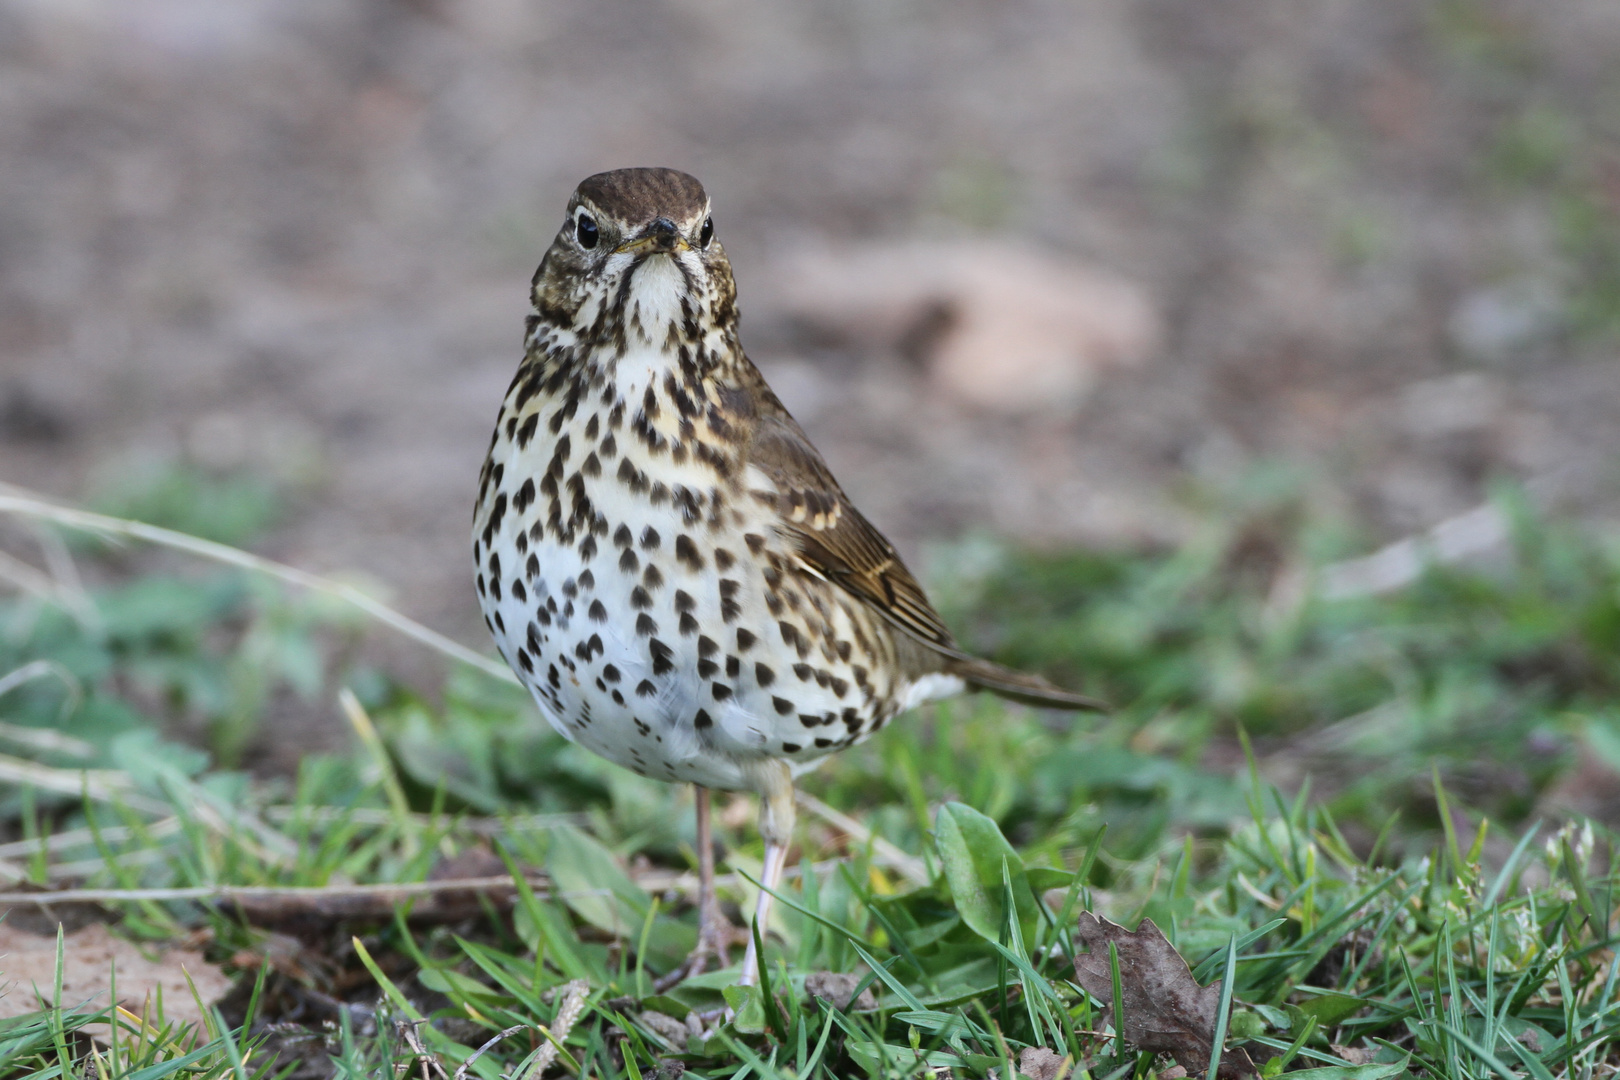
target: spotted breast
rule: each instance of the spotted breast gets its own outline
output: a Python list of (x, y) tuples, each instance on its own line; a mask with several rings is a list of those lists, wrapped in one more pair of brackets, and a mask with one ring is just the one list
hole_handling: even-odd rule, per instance
[(1038, 679), (962, 654), (890, 544), (852, 506), (817, 452), (743, 352), (738, 339), (734, 283), (700, 184), (673, 170), (623, 170), (588, 179), (575, 194), (562, 227), (535, 276), (524, 359), (503, 403), (480, 482), (473, 537), (478, 596), (499, 649), (560, 733), (643, 775), (725, 789), (758, 789), (759, 763), (783, 760), (794, 774), (877, 730), (902, 710), (972, 685), (1049, 704), (1085, 702)]

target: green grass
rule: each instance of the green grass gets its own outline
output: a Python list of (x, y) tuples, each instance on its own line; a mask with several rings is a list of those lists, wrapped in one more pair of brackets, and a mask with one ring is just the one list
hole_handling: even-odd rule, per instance
[[(785, 884), (765, 953), (766, 988), (741, 994), (726, 973), (696, 978), (660, 996), (651, 986), (693, 943), (695, 916), (671, 880), (695, 864), (689, 793), (620, 771), (548, 732), (515, 686), (459, 664), (434, 699), (337, 660), (361, 625), (335, 605), (237, 575), (151, 576), (123, 553), (124, 579), (68, 602), (39, 597), (0, 603), (0, 672), (20, 672), (0, 699), (0, 748), (24, 782), (0, 786), (1, 857), (39, 887), (95, 889), (121, 935), (144, 942), (198, 939), (242, 980), (202, 1031), (166, 1030), (164, 1021), (51, 1009), (0, 1025), (0, 1075), (215, 1076), (452, 1074), (497, 1033), (468, 1075), (521, 1075), (557, 1030), (556, 1070), (593, 1077), (708, 1077), (1007, 1076), (1028, 1047), (1047, 1047), (1099, 1078), (1160, 1073), (1172, 1063), (1114, 1040), (1115, 1012), (1075, 981), (1075, 913), (1086, 909), (1131, 927), (1151, 917), (1205, 983), (1221, 977), (1227, 1036), (1268, 1072), (1327, 1069), (1310, 1077), (1602, 1077), (1620, 1067), (1620, 986), (1611, 837), (1590, 824), (1537, 819), (1546, 793), (1587, 757), (1614, 752), (1620, 555), (1604, 538), (1515, 508), (1513, 550), (1481, 570), (1441, 569), (1392, 596), (1328, 603), (1278, 583), (1347, 544), (1303, 525), (1277, 502), (1242, 503), (1184, 550), (1158, 553), (1003, 553), (944, 583), (949, 617), (975, 645), (1111, 697), (1119, 712), (1079, 722), (971, 698), (909, 717), (809, 777), (805, 787), (920, 863), (899, 865), (887, 848), (801, 813), (799, 871)], [(132, 890), (424, 882), (430, 875), (485, 876), (506, 865), (535, 885), (446, 916), (418, 897), (381, 916), (325, 904), (297, 919), (183, 893), (126, 895)], [(254, 740), (266, 700), (283, 692), (325, 703), (352, 686), (353, 753), (306, 757), (297, 777), (258, 783), (225, 767)], [(762, 853), (751, 816), (720, 807), (729, 900), (748, 910)], [(874, 994), (874, 1008), (841, 1009), (807, 993), (810, 974), (851, 972)], [(730, 1004), (735, 1020), (694, 1036), (680, 1021)], [(83, 1034), (108, 1019), (123, 1031), (112, 1048)], [(1285, 795), (1263, 776), (1314, 776)]]

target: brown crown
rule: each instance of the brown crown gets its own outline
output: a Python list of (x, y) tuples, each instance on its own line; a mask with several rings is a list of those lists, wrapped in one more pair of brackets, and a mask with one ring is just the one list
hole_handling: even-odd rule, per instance
[(707, 196), (701, 183), (686, 173), (667, 168), (629, 168), (595, 174), (582, 181), (576, 192), (577, 197), (587, 200), (601, 212), (633, 226), (648, 222), (657, 217), (667, 217), (676, 221), (688, 220), (700, 212), (707, 203)]

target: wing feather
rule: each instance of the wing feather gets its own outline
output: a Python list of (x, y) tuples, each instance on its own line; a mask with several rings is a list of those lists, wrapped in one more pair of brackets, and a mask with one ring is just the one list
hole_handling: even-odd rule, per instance
[(782, 531), (794, 541), (797, 553), (809, 569), (845, 589), (910, 635), (950, 655), (957, 655), (950, 633), (891, 543), (852, 505), (821, 456), (791, 416), (770, 395), (756, 419), (748, 449), (748, 463), (763, 472), (775, 486)]

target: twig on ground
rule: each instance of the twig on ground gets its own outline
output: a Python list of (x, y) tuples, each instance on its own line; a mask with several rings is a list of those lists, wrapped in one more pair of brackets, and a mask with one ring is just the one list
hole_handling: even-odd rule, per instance
[(475, 1050), (462, 1064), (456, 1071), (454, 1075), (454, 1080), (465, 1080), (467, 1074), (473, 1065), (486, 1052), (505, 1039), (520, 1032), (532, 1029), (530, 1024), (521, 1024), (509, 1027), (493, 1036)]
[(808, 812), (849, 835), (860, 846), (869, 845), (881, 863), (894, 869), (914, 884), (927, 885), (930, 881), (925, 862), (908, 854), (886, 839), (872, 832), (859, 822), (803, 791), (795, 791), (796, 803)]
[(166, 814), (172, 807), (134, 791), (131, 779), (123, 772), (107, 769), (74, 769), (51, 767), (8, 755), (0, 755), (0, 782), (32, 786), (38, 789), (74, 796), (86, 796), (98, 802), (119, 803), (147, 813)]
[[(413, 898), (478, 893), (496, 905), (511, 905), (517, 895), (510, 875), (414, 882), (312, 886), (247, 886), (213, 885), (124, 889), (100, 888), (0, 892), (0, 909), (10, 906), (37, 907), (84, 903), (200, 901), (236, 906), (251, 916), (270, 921), (310, 917), (389, 917), (399, 902)], [(633, 876), (637, 884), (650, 893), (694, 893), (698, 884), (696, 875), (688, 872), (654, 871)], [(608, 889), (553, 891), (548, 877), (537, 872), (524, 878), (537, 895), (546, 898), (611, 894)], [(718, 875), (716, 886), (734, 887), (744, 882), (741, 874)], [(813, 864), (813, 872), (824, 872), (846, 861), (841, 859)], [(419, 907), (414, 914), (429, 919), (440, 913)], [(797, 867), (787, 869), (785, 877), (795, 877), (802, 871)]]
[[(414, 826), (443, 829), (451, 833), (466, 833), (488, 837), (528, 830), (542, 831), (568, 826), (581, 827), (589, 824), (590, 815), (585, 812), (520, 815), (504, 817), (461, 816), (445, 813), (439, 815), (411, 812), (403, 820)], [(321, 825), (334, 824), (355, 824), (377, 826), (398, 825), (402, 819), (394, 810), (375, 808), (353, 808), (333, 806), (275, 806), (263, 810), (264, 817), (279, 824), (304, 823)], [(4, 855), (9, 845), (0, 845), (0, 855)]]
[(504, 663), (486, 657), (411, 619), (351, 585), (333, 581), (233, 547), (144, 523), (61, 506), (12, 485), (0, 485), (0, 513), (11, 513), (103, 535), (126, 537), (178, 550), (281, 580), (287, 583), (342, 600), (402, 634), (503, 681), (516, 683), (516, 678)]
[[(429, 1067), (436, 1071), (440, 1077), (448, 1080), (449, 1074), (440, 1061), (438, 1056), (426, 1048), (421, 1039), (418, 1029), (426, 1020), (396, 1020), (397, 1029), (411, 1051), (420, 1069), (422, 1080), (429, 1080), (428, 1071)], [(500, 1037), (496, 1038), (473, 1055), (469, 1062), (474, 1060)], [(463, 1080), (463, 1071), (458, 1070), (455, 1080)]]
[[(37, 679), (53, 675), (64, 685), (66, 697), (59, 710), (58, 720), (68, 716), (78, 705), (82, 692), (77, 679), (65, 666), (55, 660), (39, 659), (22, 665), (0, 679), (0, 696)], [(0, 727), (0, 733), (13, 741), (47, 752), (57, 752), (79, 757), (90, 757), (96, 753), (96, 747), (85, 741), (45, 728), (36, 728), (4, 723)]]
[(564, 1042), (581, 1015), (590, 988), (586, 980), (576, 979), (563, 986), (564, 999), (556, 1014), (550, 1029), (538, 1024), (538, 1029), (547, 1039), (547, 1045), (541, 1048), (522, 1080), (537, 1080), (555, 1060)]
[(1509, 535), (1508, 521), (1494, 504), (1485, 504), (1441, 522), (1423, 533), (1396, 541), (1367, 556), (1334, 563), (1323, 568), (1317, 577), (1316, 594), (1323, 599), (1339, 600), (1386, 594), (1401, 589), (1417, 580), (1429, 565), (1448, 564), (1488, 552), (1504, 543)]

